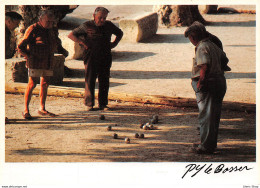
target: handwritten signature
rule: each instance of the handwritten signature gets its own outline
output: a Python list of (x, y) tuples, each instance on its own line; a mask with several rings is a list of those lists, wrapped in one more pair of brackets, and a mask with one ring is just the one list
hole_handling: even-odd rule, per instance
[(221, 164), (216, 167), (213, 167), (213, 164), (206, 164), (202, 165), (194, 164), (190, 164), (185, 167), (187, 169), (183, 176), (181, 177), (183, 178), (190, 173), (191, 177), (195, 177), (198, 173), (203, 172), (206, 174), (208, 174), (215, 173), (213, 174), (224, 173), (239, 172), (252, 170), (254, 168), (250, 168), (247, 166), (234, 166), (228, 167), (224, 165), (226, 164)]

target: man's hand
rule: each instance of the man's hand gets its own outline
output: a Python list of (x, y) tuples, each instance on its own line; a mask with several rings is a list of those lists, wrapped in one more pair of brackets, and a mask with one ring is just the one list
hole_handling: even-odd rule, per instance
[(87, 51), (88, 47), (81, 39), (76, 37), (73, 33), (72, 31), (68, 36), (68, 38), (69, 38), (73, 41), (78, 43), (83, 46)]
[(115, 48), (118, 44), (122, 38), (123, 36), (123, 32), (121, 32), (121, 33), (117, 35), (115, 39), (110, 45), (111, 49)]
[(197, 84), (197, 89), (200, 90), (201, 90), (202, 85), (201, 84), (201, 80), (199, 80)]
[(197, 88), (199, 91), (205, 89), (205, 81), (200, 79), (197, 84)]
[(115, 48), (117, 45), (115, 42), (111, 42), (111, 46), (110, 44), (111, 49)]
[(200, 90), (204, 88), (205, 86), (205, 81), (206, 73), (208, 66), (207, 68), (207, 64), (203, 64), (202, 66), (201, 64), (200, 76), (199, 80), (197, 84), (197, 89)]
[(88, 47), (85, 43), (81, 41), (81, 42), (78, 43), (83, 46), (87, 51)]

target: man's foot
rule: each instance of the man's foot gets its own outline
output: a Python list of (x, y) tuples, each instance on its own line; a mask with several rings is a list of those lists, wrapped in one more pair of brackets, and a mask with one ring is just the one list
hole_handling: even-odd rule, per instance
[(193, 146), (190, 150), (190, 152), (197, 154), (213, 154), (214, 152), (215, 151), (209, 150), (204, 150), (200, 148), (199, 148), (197, 144), (193, 144)]
[(94, 110), (93, 106), (87, 106), (86, 109), (86, 111), (94, 111)]
[(100, 105), (99, 110), (108, 111), (110, 108), (106, 105), (102, 106), (101, 107)]
[(48, 116), (53, 117), (57, 116), (53, 113), (49, 112), (45, 110), (38, 110), (38, 114), (44, 116)]
[(22, 114), (23, 118), (27, 120), (31, 120), (32, 118), (32, 117), (28, 112), (26, 113), (22, 112)]
[(197, 148), (199, 145), (199, 143), (193, 143), (193, 148)]

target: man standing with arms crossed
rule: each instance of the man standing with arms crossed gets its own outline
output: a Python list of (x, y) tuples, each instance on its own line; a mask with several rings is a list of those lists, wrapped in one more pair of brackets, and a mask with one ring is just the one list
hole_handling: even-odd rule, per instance
[[(85, 93), (84, 102), (87, 107), (86, 111), (93, 111), (95, 103), (95, 84), (97, 77), (99, 82), (99, 93), (98, 97), (99, 107), (100, 110), (108, 110), (108, 97), (109, 85), (110, 69), (112, 64), (112, 60), (111, 49), (117, 46), (123, 35), (123, 32), (111, 22), (106, 20), (107, 16), (109, 12), (106, 8), (102, 7), (97, 7), (93, 15), (94, 20), (88, 21), (84, 23), (77, 28), (72, 31), (68, 36), (72, 40), (82, 45), (85, 49), (84, 53), (85, 77)], [(111, 41), (111, 37), (113, 33), (116, 37), (112, 43)]]
[(29, 104), (32, 96), (32, 92), (36, 85), (40, 76), (40, 107), (38, 111), (39, 114), (45, 116), (45, 115), (53, 117), (56, 115), (49, 112), (45, 109), (45, 104), (47, 96), (47, 92), (49, 84), (50, 77), (53, 76), (53, 70), (51, 70), (51, 65), (54, 57), (54, 53), (57, 48), (57, 36), (52, 30), (55, 20), (54, 13), (50, 10), (42, 10), (40, 13), (39, 20), (38, 22), (29, 26), (25, 33), (24, 38), (18, 46), (19, 51), (26, 59), (26, 65), (28, 68), (29, 81), (25, 93), (25, 108), (22, 114), (25, 119), (33, 119), (29, 112)]

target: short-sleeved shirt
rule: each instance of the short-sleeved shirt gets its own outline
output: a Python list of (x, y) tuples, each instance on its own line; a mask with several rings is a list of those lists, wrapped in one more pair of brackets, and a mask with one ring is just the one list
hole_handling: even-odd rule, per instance
[(46, 29), (42, 27), (39, 23), (35, 23), (27, 28), (23, 39), (18, 46), (19, 51), (24, 53), (28, 55), (27, 63), (28, 67), (28, 68), (37, 69), (50, 69), (51, 64), (53, 60), (54, 54), (57, 48), (57, 38), (55, 34), (52, 29)]
[(111, 40), (112, 34), (116, 35), (117, 36), (122, 35), (122, 31), (110, 21), (106, 21), (103, 26), (96, 26), (94, 20), (91, 21), (88, 21), (82, 24), (78, 27), (73, 30), (73, 35), (74, 35), (79, 38), (82, 38), (87, 46), (88, 46), (88, 50), (85, 51), (86, 56), (85, 54), (84, 61), (86, 61), (90, 59), (88, 58), (95, 59), (99, 59), (103, 57), (111, 56)]
[(210, 75), (222, 75), (225, 73), (224, 72), (221, 67), (221, 62), (226, 56), (224, 52), (215, 44), (208, 39), (203, 39), (205, 40), (200, 41), (198, 45), (196, 46), (195, 51), (195, 56), (193, 59), (193, 64), (191, 77), (194, 78), (199, 77), (200, 75), (201, 65), (206, 64), (208, 65), (207, 75), (210, 77)]

